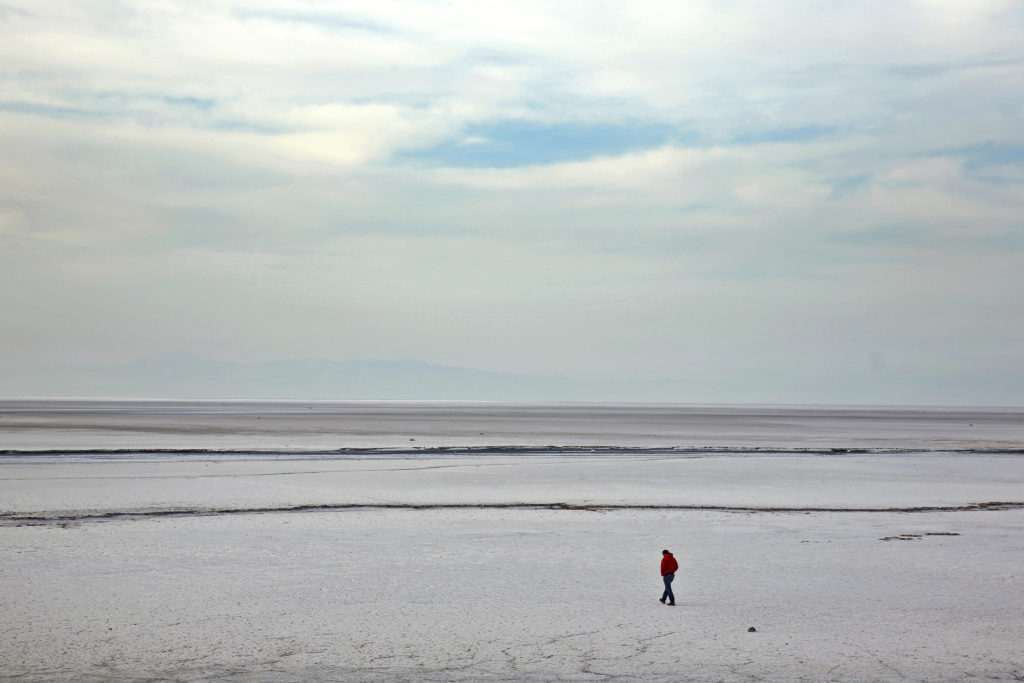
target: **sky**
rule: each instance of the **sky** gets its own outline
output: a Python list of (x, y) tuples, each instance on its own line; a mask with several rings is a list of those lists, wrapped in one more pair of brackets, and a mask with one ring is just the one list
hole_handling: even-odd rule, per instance
[(0, 370), (62, 363), (115, 364), (167, 351), (190, 351), (211, 359), (255, 363), (283, 359), (418, 359), (429, 363), (586, 380), (680, 380), (705, 389), (680, 393), (680, 401), (1024, 404), (1024, 2), (1009, 0), (618, 2), (274, 0), (230, 2), (0, 0)]

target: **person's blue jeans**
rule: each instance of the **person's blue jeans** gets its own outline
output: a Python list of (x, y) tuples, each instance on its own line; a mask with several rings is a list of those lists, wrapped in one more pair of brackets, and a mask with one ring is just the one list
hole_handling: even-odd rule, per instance
[(667, 597), (669, 603), (674, 603), (675, 601), (674, 595), (672, 591), (671, 585), (674, 578), (674, 572), (663, 576), (664, 586), (665, 584), (665, 590), (661, 599), (664, 603)]

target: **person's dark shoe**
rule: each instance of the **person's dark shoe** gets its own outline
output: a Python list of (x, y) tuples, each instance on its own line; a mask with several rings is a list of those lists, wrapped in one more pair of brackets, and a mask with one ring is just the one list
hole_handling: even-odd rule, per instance
[(664, 598), (659, 599), (659, 603), (660, 602), (664, 604), (666, 602), (666, 598), (662, 597)]
[(675, 602), (666, 603), (668, 604), (668, 606), (676, 606), (676, 604)]

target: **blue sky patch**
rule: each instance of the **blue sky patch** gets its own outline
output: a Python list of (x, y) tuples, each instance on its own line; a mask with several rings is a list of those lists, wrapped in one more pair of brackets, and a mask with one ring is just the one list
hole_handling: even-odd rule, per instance
[(215, 106), (216, 101), (210, 98), (204, 98), (185, 96), (160, 96), (158, 100), (170, 105), (189, 108), (204, 111), (209, 111)]
[(14, 101), (0, 102), (0, 111), (37, 115), (52, 118), (94, 117), (103, 116), (103, 113), (74, 107), (50, 105), (30, 102)]
[(1024, 165), (1024, 145), (1007, 145), (986, 144), (959, 149), (958, 153), (966, 158), (965, 168), (972, 170), (993, 166), (1018, 165)]
[(623, 125), (574, 123), (546, 124), (522, 121), (508, 121), (497, 123), (473, 125), (464, 130), (460, 139), (447, 142), (433, 148), (404, 154), (404, 158), (436, 166), (455, 167), (504, 168), (580, 160), (607, 155), (617, 155), (633, 151), (657, 147), (680, 138), (675, 129), (665, 124), (637, 123)]
[(978, 145), (938, 151), (938, 155), (958, 157), (963, 160), (963, 169), (973, 180), (995, 184), (1015, 184), (1020, 183), (1020, 176), (1012, 172), (1009, 176), (1000, 173), (999, 168), (1004, 167), (1024, 167), (1024, 145), (987, 143)]
[(161, 93), (134, 92), (110, 90), (92, 93), (88, 91), (76, 90), (64, 90), (60, 93), (65, 99), (80, 100), (89, 100), (107, 103), (114, 103), (121, 106), (130, 106), (137, 103), (152, 102), (165, 104), (170, 106), (207, 111), (211, 110), (218, 102), (213, 98), (182, 95), (172, 95)]
[(746, 145), (785, 142), (805, 142), (821, 138), (837, 132), (834, 127), (811, 125), (801, 126), (748, 131), (737, 135), (732, 140), (733, 144)]
[(855, 193), (864, 188), (868, 187), (873, 177), (867, 173), (861, 175), (851, 176), (839, 179), (833, 183), (831, 195), (833, 198), (847, 196)]
[(858, 247), (915, 247), (924, 243), (928, 233), (923, 229), (918, 227), (901, 225), (875, 227), (853, 231), (844, 231), (827, 235), (826, 240), (832, 243)]
[(389, 34), (398, 33), (395, 29), (379, 22), (369, 20), (354, 16), (330, 12), (296, 12), (242, 9), (238, 9), (233, 13), (240, 19), (258, 19), (299, 24), (306, 24), (332, 30), (349, 30), (362, 31), (381, 34)]

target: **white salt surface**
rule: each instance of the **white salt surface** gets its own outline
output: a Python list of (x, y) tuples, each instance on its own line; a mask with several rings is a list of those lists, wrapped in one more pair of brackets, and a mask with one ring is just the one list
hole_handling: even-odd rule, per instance
[[(907, 681), (1024, 680), (1024, 409), (911, 409), (347, 402), (0, 401), (0, 679), (36, 681), (505, 681)], [(672, 549), (680, 561), (674, 609), (661, 604), (659, 566), (662, 548)], [(423, 447), (492, 447), (491, 454), (416, 453)], [(660, 452), (588, 453), (589, 446), (660, 448)], [(879, 450), (875, 453), (810, 454), (834, 448)], [(393, 449), (393, 453), (340, 451), (356, 448)], [(577, 446), (573, 455), (544, 449)], [(533, 455), (506, 446), (538, 447)]]
[[(628, 511), (609, 513), (516, 510), (440, 511), (389, 510), (166, 519), (60, 527), (3, 529), (1, 676), (31, 680), (605, 680), (719, 681), (1019, 680), (1023, 672), (1022, 512), (814, 515)], [(680, 560), (675, 609), (657, 603), (661, 588), (657, 569), (661, 547), (673, 548)], [(916, 540), (883, 541), (884, 536), (921, 533)]]
[(47, 516), (168, 510), (264, 509), (308, 505), (555, 505), (654, 505), (783, 508), (878, 508), (953, 507), (995, 502), (1024, 502), (1024, 456), (908, 454), (859, 456), (571, 456), (369, 458), (346, 460), (280, 460), (193, 462), (105, 462), (0, 465), (0, 513)]
[[(603, 510), (383, 508), (200, 515), (211, 508), (247, 509), (315, 504), (575, 503), (868, 508), (966, 505), (1024, 499), (1024, 458), (1007, 455), (918, 455), (666, 458), (549, 456), (302, 461), (9, 464), (0, 466), (0, 607), (0, 678), (36, 681), (129, 680), (329, 681), (508, 680), (718, 681), (1022, 680), (1024, 671), (1024, 508), (939, 512), (748, 512), (625, 509)], [(671, 548), (680, 560), (675, 609), (660, 604), (660, 549)], [(92, 522), (80, 514), (172, 510), (192, 510), (181, 516), (134, 517)], [(29, 525), (16, 518), (34, 515), (69, 518)]]

